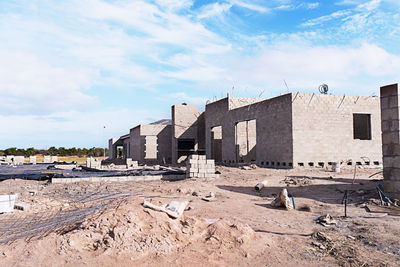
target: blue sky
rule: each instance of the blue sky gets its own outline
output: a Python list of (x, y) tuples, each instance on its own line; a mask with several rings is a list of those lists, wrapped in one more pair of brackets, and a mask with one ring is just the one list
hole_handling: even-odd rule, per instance
[(181, 102), (202, 106), (208, 101), (226, 96), (227, 92), (240, 97), (272, 97), (288, 91), (285, 80), (290, 91), (317, 92), (317, 86), (324, 82), (329, 85), (331, 94), (366, 95), (378, 94), (380, 85), (400, 82), (400, 1), (396, 0), (303, 0), (228, 0), (224, 1), (156, 0), (115, 1), (93, 0), (50, 1), (45, 0), (0, 0), (0, 97), (2, 105), (0, 112), (0, 149), (13, 146), (46, 148), (50, 146), (81, 147), (104, 146), (109, 137), (117, 137), (128, 132), (135, 125), (170, 117), (170, 106)]

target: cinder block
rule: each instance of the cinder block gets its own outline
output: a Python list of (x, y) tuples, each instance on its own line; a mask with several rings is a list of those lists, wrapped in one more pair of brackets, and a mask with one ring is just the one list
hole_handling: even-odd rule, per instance
[(386, 97), (381, 97), (380, 99), (381, 105), (381, 109), (388, 109), (390, 107), (389, 103), (389, 99), (390, 97), (388, 96)]
[(199, 160), (206, 160), (206, 155), (198, 155)]
[(215, 173), (215, 169), (212, 169), (208, 168), (207, 171), (207, 173)]
[(206, 164), (206, 160), (198, 160), (198, 164)]
[(198, 169), (198, 173), (206, 173), (207, 170), (205, 169)]
[(392, 132), (398, 131), (399, 129), (399, 120), (393, 120), (395, 119), (391, 120), (382, 121), (381, 125), (381, 129), (383, 133)]
[(207, 162), (205, 163), (210, 164), (215, 164), (215, 161), (212, 159), (210, 159), (205, 161)]
[(390, 108), (388, 109), (383, 109), (381, 112), (381, 120), (383, 121), (395, 119), (399, 119), (399, 109), (397, 108)]
[(195, 164), (191, 164), (191, 166), (189, 167), (194, 168), (198, 168), (198, 164), (196, 162)]
[(398, 188), (400, 188), (400, 181), (389, 181), (385, 180), (383, 183), (384, 191), (387, 192), (392, 192), (397, 194), (398, 196), (399, 194)]
[(189, 164), (197, 164), (198, 160), (196, 159), (190, 159), (188, 160)]
[(387, 144), (394, 143), (399, 144), (400, 142), (399, 137), (399, 133), (398, 131), (396, 132), (390, 132), (382, 133), (382, 144)]
[(380, 93), (381, 97), (390, 96), (394, 96), (398, 95), (398, 84), (394, 84), (390, 85), (384, 86), (380, 88)]
[(198, 160), (199, 157), (197, 157), (199, 156), (194, 154), (190, 156), (190, 159)]
[(398, 95), (394, 96), (392, 96), (388, 97), (389, 103), (389, 108), (398, 108), (399, 106)]
[(400, 144), (390, 143), (392, 144), (385, 144), (381, 147), (383, 147), (383, 156), (400, 156)]

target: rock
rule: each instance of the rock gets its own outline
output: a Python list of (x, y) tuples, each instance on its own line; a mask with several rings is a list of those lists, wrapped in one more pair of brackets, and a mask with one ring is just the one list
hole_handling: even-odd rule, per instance
[(195, 190), (192, 194), (192, 196), (201, 196), (201, 193), (196, 191)]

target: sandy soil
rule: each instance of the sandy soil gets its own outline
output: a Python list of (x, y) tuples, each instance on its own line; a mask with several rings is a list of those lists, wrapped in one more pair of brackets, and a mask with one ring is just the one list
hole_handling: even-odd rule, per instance
[[(133, 194), (112, 208), (88, 218), (82, 223), (61, 231), (51, 232), (27, 240), (21, 239), (0, 245), (0, 262), (2, 266), (133, 266), (143, 265), (160, 266), (335, 266), (400, 266), (400, 217), (390, 215), (380, 218), (363, 218), (371, 213), (366, 212), (363, 204), (377, 199), (376, 187), (382, 178), (381, 174), (370, 176), (380, 171), (376, 169), (357, 169), (356, 184), (352, 184), (353, 168), (346, 169), (339, 173), (332, 173), (320, 168), (310, 169), (276, 170), (259, 168), (248, 170), (226, 167), (216, 167), (222, 173), (219, 179), (195, 179), (173, 182), (164, 181), (97, 184), (48, 184), (44, 182), (9, 180), (0, 183), (0, 193), (18, 192), (20, 199), (32, 205), (28, 211), (16, 211), (13, 216), (33, 216), (40, 212), (52, 212), (87, 203), (74, 204), (71, 200), (97, 192), (129, 192)], [(189, 208), (180, 219), (173, 219), (163, 213), (143, 208), (140, 204), (145, 200), (160, 205), (175, 200), (189, 201)], [(296, 211), (270, 207), (271, 202), (285, 186), (295, 197)], [(328, 213), (337, 220), (337, 225), (326, 227), (316, 223), (315, 218)], [(349, 193), (348, 217), (344, 219), (344, 208), (341, 202), (346, 189)], [(268, 180), (268, 186), (256, 192), (253, 187), (262, 180)], [(216, 194), (216, 202), (207, 202), (200, 199), (212, 192)], [(31, 195), (28, 191), (34, 191), (36, 195)], [(2, 214), (0, 220), (8, 215)]]

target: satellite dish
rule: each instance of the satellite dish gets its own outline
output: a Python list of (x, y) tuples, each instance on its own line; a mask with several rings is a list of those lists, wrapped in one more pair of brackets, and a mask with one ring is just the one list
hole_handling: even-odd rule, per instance
[(319, 86), (318, 89), (321, 94), (327, 94), (328, 92), (328, 86), (327, 84), (323, 84)]

